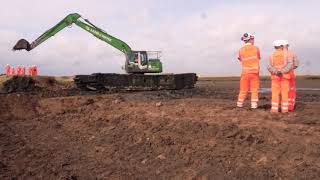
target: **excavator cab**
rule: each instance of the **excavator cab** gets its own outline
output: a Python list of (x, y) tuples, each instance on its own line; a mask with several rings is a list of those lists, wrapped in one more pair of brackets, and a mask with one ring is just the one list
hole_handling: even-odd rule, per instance
[(125, 67), (127, 72), (130, 73), (136, 73), (140, 74), (147, 73), (161, 73), (162, 71), (162, 64), (160, 60), (161, 52), (159, 51), (132, 51), (132, 54), (128, 56), (127, 57), (127, 62)]
[(145, 67), (148, 63), (148, 57), (146, 53), (146, 52), (141, 51), (139, 52), (135, 52), (134, 55), (134, 63), (141, 66)]

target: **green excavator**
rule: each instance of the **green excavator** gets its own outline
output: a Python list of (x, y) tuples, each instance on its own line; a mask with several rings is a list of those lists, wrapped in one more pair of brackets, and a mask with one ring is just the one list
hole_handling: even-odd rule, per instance
[(93, 24), (87, 19), (82, 18), (80, 14), (74, 13), (67, 16), (55, 26), (48, 30), (30, 44), (26, 39), (20, 39), (13, 48), (13, 50), (25, 50), (30, 51), (65, 28), (74, 24), (75, 24), (86, 31), (90, 33), (97, 38), (105, 42), (124, 53), (126, 59), (124, 68), (127, 74), (101, 73), (96, 73), (89, 75), (76, 75), (74, 81), (78, 88), (85, 90), (110, 90), (114, 89), (137, 90), (150, 90), (173, 89), (193, 88), (197, 80), (197, 77), (195, 73), (172, 74), (162, 74), (162, 62), (160, 61), (161, 53), (160, 51), (135, 51), (125, 42), (109, 34)]

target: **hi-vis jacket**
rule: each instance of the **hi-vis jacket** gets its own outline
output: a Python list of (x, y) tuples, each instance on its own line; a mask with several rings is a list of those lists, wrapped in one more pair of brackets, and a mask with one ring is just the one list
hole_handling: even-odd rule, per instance
[(293, 68), (293, 61), (288, 59), (288, 51), (281, 50), (277, 50), (273, 52), (273, 53), (269, 58), (269, 60), (268, 69), (272, 76), (276, 76), (277, 72), (281, 72), (284, 78), (289, 79), (290, 79), (290, 72)]
[(250, 43), (246, 43), (240, 50), (238, 59), (241, 61), (242, 67), (242, 74), (259, 74), (260, 68), (260, 49)]

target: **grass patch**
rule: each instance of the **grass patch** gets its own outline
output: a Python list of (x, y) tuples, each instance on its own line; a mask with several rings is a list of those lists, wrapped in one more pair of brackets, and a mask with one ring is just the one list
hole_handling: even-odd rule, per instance
[(69, 76), (63, 76), (59, 77), (55, 77), (55, 81), (56, 79), (57, 84), (65, 86), (70, 86), (74, 84), (74, 80), (72, 79), (75, 77)]

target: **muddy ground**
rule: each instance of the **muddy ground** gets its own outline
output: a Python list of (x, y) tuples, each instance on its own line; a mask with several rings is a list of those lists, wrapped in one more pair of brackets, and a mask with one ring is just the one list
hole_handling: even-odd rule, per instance
[[(0, 179), (155, 179), (300, 179), (320, 179), (320, 92), (309, 90), (298, 91), (297, 111), (287, 114), (270, 114), (270, 93), (261, 93), (259, 110), (251, 111), (248, 106), (242, 109), (235, 108), (238, 81), (230, 80), (216, 80), (212, 79), (207, 81), (199, 81), (194, 89), (177, 91), (139, 92), (129, 92), (85, 93), (72, 88), (53, 88), (22, 93), (0, 94)], [(299, 79), (298, 87), (320, 88), (320, 79)], [(269, 81), (262, 81), (262, 87), (270, 86)]]

